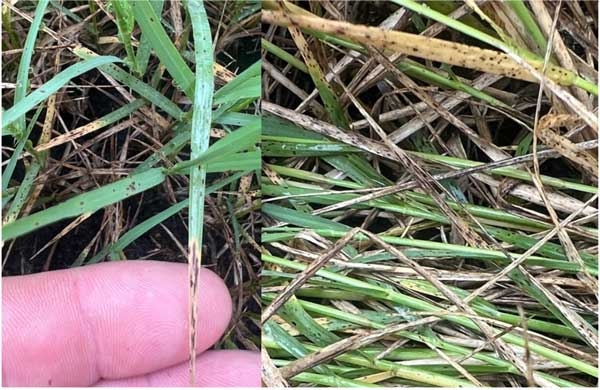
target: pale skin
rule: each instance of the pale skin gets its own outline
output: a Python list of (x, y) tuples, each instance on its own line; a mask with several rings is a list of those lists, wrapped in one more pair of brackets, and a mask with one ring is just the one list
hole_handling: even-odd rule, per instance
[[(151, 261), (129, 261), (102, 264), (25, 276), (3, 278), (2, 295), (2, 386), (120, 386), (176, 387), (188, 385), (188, 278), (186, 265)], [(260, 387), (260, 355), (256, 352), (207, 350), (220, 338), (230, 321), (232, 304), (229, 293), (222, 280), (208, 269), (202, 269), (200, 280), (198, 347), (196, 385), (202, 387)]]

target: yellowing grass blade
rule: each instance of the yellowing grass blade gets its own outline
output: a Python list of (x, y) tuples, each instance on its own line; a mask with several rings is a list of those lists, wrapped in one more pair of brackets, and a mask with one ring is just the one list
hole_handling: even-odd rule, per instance
[[(290, 14), (278, 11), (268, 11), (264, 10), (262, 14), (263, 22), (284, 26), (290, 26), (297, 27), (331, 35), (363, 44), (367, 44), (388, 52), (398, 52), (406, 55), (477, 70), (532, 82), (537, 82), (536, 78), (507, 55), (500, 52), (429, 37), (397, 31), (384, 30), (380, 28), (353, 24), (345, 22), (330, 20), (314, 16)], [(548, 65), (546, 71), (546, 76), (561, 85), (574, 85), (577, 75), (560, 67)], [(543, 61), (531, 60), (526, 61), (541, 73), (543, 69)]]
[[(211, 115), (211, 108), (214, 88), (212, 40), (210, 27), (204, 5), (201, 0), (190, 0), (187, 5), (192, 24), (194, 41), (196, 70), (191, 139), (191, 161), (208, 149), (210, 133)], [(189, 301), (190, 305), (189, 316), (189, 322), (190, 386), (194, 386), (195, 382), (196, 361), (198, 297), (198, 281), (201, 265), (206, 170), (205, 165), (200, 165), (191, 168), (190, 177), (189, 216), (189, 268), (190, 290)]]

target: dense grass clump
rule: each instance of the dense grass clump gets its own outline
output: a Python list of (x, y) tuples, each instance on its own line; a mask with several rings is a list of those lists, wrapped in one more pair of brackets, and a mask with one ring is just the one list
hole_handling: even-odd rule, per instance
[(479, 7), (473, 2), (429, 2), (425, 5), (409, 0), (385, 2), (301, 3), (265, 1), (263, 15), (263, 163), (262, 192), (266, 226), (262, 232), (264, 270), (262, 280), (264, 381), (269, 385), (353, 387), (390, 386), (596, 387), (598, 374), (597, 223), (597, 4), (586, 2), (488, 2)]

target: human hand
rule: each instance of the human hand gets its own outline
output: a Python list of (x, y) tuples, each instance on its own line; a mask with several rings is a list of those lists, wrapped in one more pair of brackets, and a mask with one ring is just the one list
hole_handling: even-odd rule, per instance
[[(25, 276), (3, 278), (2, 297), (2, 340), (3, 386), (121, 386), (175, 387), (188, 385), (188, 281), (186, 265), (151, 261), (128, 261), (101, 264)], [(200, 279), (198, 349), (196, 385), (203, 387), (235, 386), (240, 387), (260, 387), (260, 355), (254, 352), (242, 351), (205, 351), (222, 336), (230, 320), (232, 307), (228, 291), (221, 279), (208, 269), (202, 269)]]

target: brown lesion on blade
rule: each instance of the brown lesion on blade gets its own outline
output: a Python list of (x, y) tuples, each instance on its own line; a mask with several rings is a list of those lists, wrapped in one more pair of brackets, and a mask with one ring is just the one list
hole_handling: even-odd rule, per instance
[(189, 367), (190, 385), (192, 388), (195, 384), (196, 364), (196, 339), (197, 330), (198, 296), (198, 282), (201, 264), (201, 254), (197, 240), (192, 239), (189, 244), (189, 261), (188, 265), (189, 277), (189, 351), (190, 364)]

